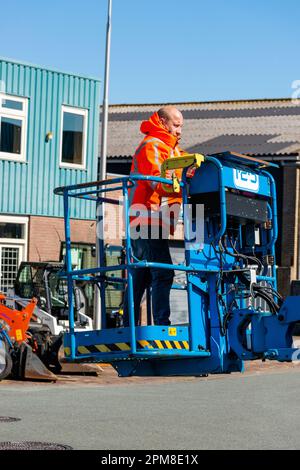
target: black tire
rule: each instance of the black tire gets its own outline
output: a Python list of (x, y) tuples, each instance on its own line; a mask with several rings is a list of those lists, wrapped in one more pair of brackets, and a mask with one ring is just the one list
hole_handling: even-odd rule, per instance
[(6, 338), (0, 334), (0, 342), (4, 347), (0, 347), (0, 357), (1, 361), (0, 372), (0, 380), (2, 380), (6, 378), (11, 374), (13, 365), (13, 362), (11, 354), (11, 349)]

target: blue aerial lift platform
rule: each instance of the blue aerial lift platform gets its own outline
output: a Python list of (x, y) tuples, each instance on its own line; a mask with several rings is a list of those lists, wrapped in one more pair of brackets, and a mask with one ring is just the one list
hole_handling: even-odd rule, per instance
[[(300, 318), (300, 296), (283, 299), (277, 291), (275, 249), (278, 228), (277, 223), (276, 192), (275, 181), (266, 168), (277, 165), (243, 155), (226, 152), (202, 157), (198, 168), (185, 167), (180, 185), (183, 197), (183, 217), (185, 228), (185, 264), (175, 266), (176, 270), (186, 272), (186, 307), (188, 311), (188, 323), (183, 325), (153, 326), (149, 314), (147, 326), (134, 326), (132, 270), (147, 267), (158, 267), (162, 269), (174, 269), (173, 265), (154, 263), (132, 257), (129, 224), (129, 204), (128, 191), (140, 180), (154, 181), (170, 185), (175, 182), (164, 178), (136, 175), (109, 180), (56, 188), (55, 193), (63, 196), (66, 245), (66, 269), (63, 275), (68, 278), (69, 332), (64, 334), (64, 347), (66, 359), (72, 362), (102, 362), (111, 363), (121, 376), (138, 375), (202, 375), (210, 373), (228, 373), (243, 370), (244, 360), (266, 359), (291, 362), (299, 353), (293, 346), (293, 327)], [(105, 194), (114, 191), (122, 191), (125, 227), (125, 241), (126, 255), (124, 264), (108, 267), (104, 265), (104, 240), (99, 239), (100, 266), (93, 269), (72, 270), (71, 258), (70, 217), (70, 199), (77, 198), (114, 204), (118, 202)], [(72, 291), (73, 282), (78, 279), (97, 283), (101, 294), (102, 330), (74, 332), (74, 305)], [(105, 293), (108, 271), (125, 270), (127, 274), (127, 294), (129, 298), (129, 327), (106, 328)], [(176, 159), (169, 159), (173, 165)], [(114, 279), (121, 283), (124, 279)]]

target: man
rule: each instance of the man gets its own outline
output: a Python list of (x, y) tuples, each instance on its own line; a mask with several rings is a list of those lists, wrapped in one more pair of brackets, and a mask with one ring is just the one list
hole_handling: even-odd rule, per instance
[[(167, 192), (160, 182), (140, 181), (130, 191), (129, 197), (130, 209), (130, 225), (133, 254), (137, 259), (161, 263), (172, 264), (168, 241), (169, 235), (174, 233), (176, 221), (180, 208), (181, 200), (181, 194), (172, 192)], [(148, 121), (142, 122), (140, 129), (146, 135), (134, 154), (130, 175), (138, 174), (161, 177), (161, 164), (168, 158), (180, 156), (182, 153), (178, 146), (182, 131), (183, 119), (181, 112), (174, 106), (169, 105), (161, 108), (150, 117)], [(174, 273), (172, 269), (145, 268), (133, 270), (133, 283), (135, 323), (137, 326), (139, 319), (140, 304), (146, 287), (152, 287), (152, 306), (154, 325), (170, 325), (170, 292), (173, 281)], [(128, 315), (128, 299), (126, 290), (124, 306), (124, 326), (128, 326), (129, 322)], [(181, 177), (181, 171), (175, 169), (176, 176)], [(170, 178), (172, 174), (168, 173), (165, 177)], [(163, 205), (167, 210), (163, 211)]]

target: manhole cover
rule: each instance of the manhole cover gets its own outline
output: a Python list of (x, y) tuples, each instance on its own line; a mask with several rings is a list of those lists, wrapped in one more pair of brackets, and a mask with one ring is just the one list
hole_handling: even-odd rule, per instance
[(0, 423), (5, 422), (14, 422), (19, 421), (22, 419), (13, 417), (0, 416)]
[(0, 442), (0, 450), (55, 450), (72, 450), (72, 447), (65, 445), (55, 443), (39, 442), (28, 441), (25, 441), (21, 442)]

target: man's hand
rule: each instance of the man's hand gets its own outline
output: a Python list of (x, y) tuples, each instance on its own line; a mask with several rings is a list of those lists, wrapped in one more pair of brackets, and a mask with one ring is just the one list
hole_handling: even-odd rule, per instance
[(180, 193), (180, 183), (178, 178), (174, 169), (165, 169), (165, 171), (164, 178), (165, 178), (172, 181), (173, 184), (171, 185), (162, 183), (162, 188), (168, 193)]
[(180, 192), (180, 185), (179, 180), (174, 170), (171, 170), (167, 169), (166, 171), (165, 178), (173, 181), (173, 186), (169, 186), (169, 191), (171, 191), (171, 187), (173, 192), (178, 193)]

